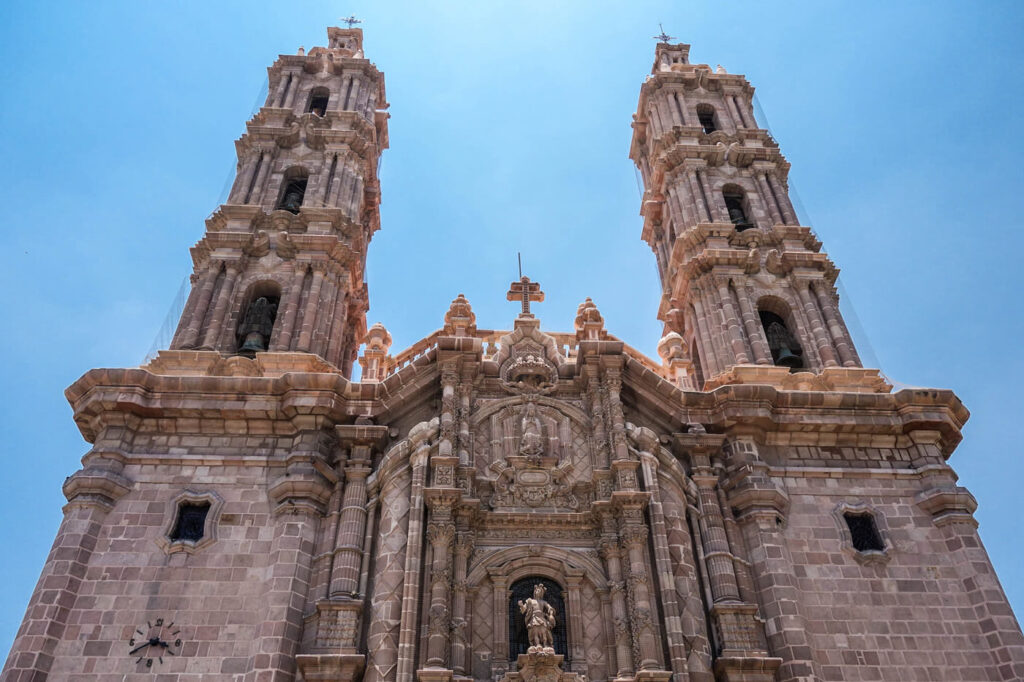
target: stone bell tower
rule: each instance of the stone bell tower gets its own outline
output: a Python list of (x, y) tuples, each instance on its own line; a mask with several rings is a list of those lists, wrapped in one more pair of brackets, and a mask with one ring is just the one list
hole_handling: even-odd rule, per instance
[(813, 372), (835, 385), (878, 383), (877, 373), (859, 369), (862, 365), (838, 307), (838, 297), (834, 286), (838, 271), (808, 227), (801, 226), (789, 198), (787, 179), (789, 166), (769, 132), (757, 126), (752, 107), (753, 88), (743, 76), (689, 61), (689, 45), (658, 43), (654, 65), (642, 87), (634, 123), (630, 155), (642, 174), (645, 190), (641, 211), (644, 220), (642, 236), (655, 253), (662, 289), (659, 317), (666, 325), (660, 353), (677, 368), (686, 387), (711, 389), (724, 383), (749, 383), (800, 371)]
[(248, 122), (245, 134), (237, 141), (238, 171), (228, 199), (207, 221), (206, 235), (191, 249), (194, 263), (193, 286), (171, 346), (173, 350), (210, 350), (250, 354), (261, 351), (314, 353), (349, 375), (366, 328), (367, 295), (364, 274), (368, 243), (379, 226), (378, 164), (382, 150), (388, 146), (386, 103), (383, 74), (363, 56), (361, 29), (329, 28), (329, 45), (281, 57), (269, 68), (269, 93), (263, 108)]

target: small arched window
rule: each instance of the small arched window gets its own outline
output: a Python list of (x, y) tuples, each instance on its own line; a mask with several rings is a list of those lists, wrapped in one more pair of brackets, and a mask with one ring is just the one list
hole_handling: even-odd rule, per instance
[(803, 351), (799, 344), (787, 326), (785, 321), (779, 314), (766, 310), (759, 310), (759, 316), (767, 340), (774, 365), (786, 367), (792, 371), (804, 368)]
[(285, 175), (280, 199), (277, 205), (277, 209), (284, 210), (297, 214), (302, 206), (307, 186), (308, 178), (307, 174), (303, 170), (290, 169)]
[(551, 579), (538, 577), (528, 577), (517, 581), (511, 586), (508, 611), (509, 615), (509, 651), (510, 661), (516, 661), (519, 655), (527, 653), (530, 643), (524, 617), (518, 603), (533, 597), (535, 587), (541, 584), (545, 588), (543, 598), (554, 608), (556, 621), (555, 626), (552, 630), (552, 636), (555, 652), (564, 656), (567, 663), (570, 659), (566, 632), (568, 624), (563, 595), (563, 588)]
[(715, 110), (711, 105), (705, 104), (699, 104), (696, 108), (699, 123), (705, 134), (709, 134), (717, 130)]
[(734, 224), (737, 231), (741, 231), (755, 227), (748, 217), (745, 198), (743, 190), (734, 185), (728, 185), (723, 190), (723, 198), (728, 212), (729, 220)]
[(238, 352), (248, 354), (267, 351), (276, 319), (280, 300), (280, 290), (274, 282), (262, 282), (255, 286), (248, 298), (249, 302), (240, 316), (236, 336)]
[(330, 96), (329, 90), (324, 87), (318, 87), (311, 90), (307, 111), (321, 117), (325, 115)]

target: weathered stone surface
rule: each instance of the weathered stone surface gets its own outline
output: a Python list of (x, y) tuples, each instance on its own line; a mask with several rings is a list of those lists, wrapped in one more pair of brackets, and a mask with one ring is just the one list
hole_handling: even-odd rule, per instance
[[(751, 112), (752, 89), (744, 78), (689, 62), (687, 45), (658, 44), (653, 74), (642, 85), (631, 154), (645, 180), (643, 237), (655, 252), (664, 287), (660, 365), (614, 337), (593, 300), (580, 304), (571, 332), (547, 332), (529, 304), (544, 300), (538, 283), (520, 280), (510, 292), (523, 307), (508, 331), (478, 329), (469, 301), (461, 294), (451, 303), (441, 329), (395, 355), (383, 324), (366, 329), (363, 266), (369, 239), (379, 226), (377, 160), (388, 141), (382, 74), (363, 57), (360, 30), (331, 28), (329, 47), (281, 57), (271, 68), (269, 98), (238, 143), (239, 174), (227, 203), (214, 214), (193, 254), (197, 274), (172, 347), (142, 368), (90, 370), (66, 391), (82, 435), (94, 446), (65, 485), (66, 513), (3, 673), (3, 681), (131, 679), (156, 674), (160, 682), (316, 680), (458, 682), (928, 680), (1024, 680), (1024, 641), (976, 531), (974, 499), (947, 464), (969, 413), (950, 390), (892, 390), (877, 369), (863, 368), (837, 308), (834, 267), (809, 229), (798, 225), (786, 189), (787, 161)], [(550, 647), (531, 651), (517, 600), (542, 579), (556, 608)], [(278, 306), (265, 351), (234, 353), (252, 325), (238, 326), (254, 296)], [(861, 550), (848, 514), (870, 515), (879, 544)], [(182, 536), (180, 512), (186, 504), (207, 514)], [(349, 379), (359, 341), (365, 341), (360, 383)], [(173, 624), (173, 643), (152, 637), (157, 621)], [(780, 337), (797, 358), (780, 358)]]

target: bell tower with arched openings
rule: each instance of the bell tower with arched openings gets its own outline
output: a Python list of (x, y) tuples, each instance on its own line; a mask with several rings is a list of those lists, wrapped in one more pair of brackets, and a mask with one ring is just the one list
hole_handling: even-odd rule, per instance
[(349, 376), (366, 329), (367, 296), (364, 275), (368, 243), (380, 225), (378, 166), (381, 153), (388, 145), (384, 76), (363, 54), (361, 29), (329, 28), (329, 45), (282, 56), (269, 68), (268, 98), (236, 144), (239, 165), (227, 202), (208, 218), (206, 234), (192, 249), (193, 265), (192, 288), (170, 349), (254, 353), (262, 351), (316, 354)]
[(689, 45), (658, 43), (652, 72), (643, 83), (634, 122), (630, 156), (641, 172), (645, 190), (640, 211), (644, 219), (642, 236), (655, 253), (662, 289), (659, 317), (666, 323), (660, 350), (678, 369), (679, 380), (688, 388), (709, 389), (728, 383), (793, 383), (788, 373), (809, 372), (835, 387), (861, 383), (867, 388), (878, 383), (877, 372), (864, 369), (839, 309), (835, 282), (838, 272), (809, 227), (801, 226), (789, 197), (787, 178), (789, 165), (769, 132), (758, 125), (752, 107), (753, 88), (743, 76), (689, 61)]
[[(786, 163), (771, 137), (754, 123), (746, 80), (688, 62), (687, 46), (658, 44), (654, 72), (643, 85), (632, 151), (645, 179), (644, 236), (656, 252), (664, 286), (660, 364), (614, 335), (591, 298), (580, 303), (574, 320), (544, 320), (530, 306), (546, 299), (539, 283), (522, 276), (504, 294), (520, 311), (507, 329), (483, 329), (464, 294), (453, 298), (439, 328), (392, 354), (392, 336), (380, 322), (364, 332), (366, 246), (377, 225), (377, 159), (387, 141), (382, 76), (362, 55), (360, 31), (329, 28), (330, 46), (280, 58), (271, 68), (269, 98), (238, 143), (240, 166), (233, 190), (193, 252), (197, 278), (172, 347), (141, 367), (91, 369), (65, 391), (88, 450), (64, 486), (64, 517), (0, 679), (4, 682), (115, 679), (256, 682), (811, 682), (878, 679), (1024, 680), (1024, 639), (978, 535), (974, 499), (948, 464), (969, 412), (949, 389), (891, 389), (875, 370), (863, 369), (836, 308), (835, 269), (808, 228), (798, 224), (785, 192)], [(347, 376), (357, 339), (365, 344), (358, 383)]]

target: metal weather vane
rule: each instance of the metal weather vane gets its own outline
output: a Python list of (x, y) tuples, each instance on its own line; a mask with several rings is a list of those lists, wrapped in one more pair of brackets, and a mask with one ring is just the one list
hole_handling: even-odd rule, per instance
[(667, 43), (670, 41), (675, 39), (675, 37), (669, 35), (665, 32), (661, 23), (659, 22), (660, 35), (653, 36), (653, 39), (659, 40), (659, 42)]
[(340, 22), (347, 24), (349, 29), (353, 28), (354, 25), (362, 23), (362, 21), (358, 19), (353, 15), (349, 15), (348, 17), (344, 17), (339, 19)]

